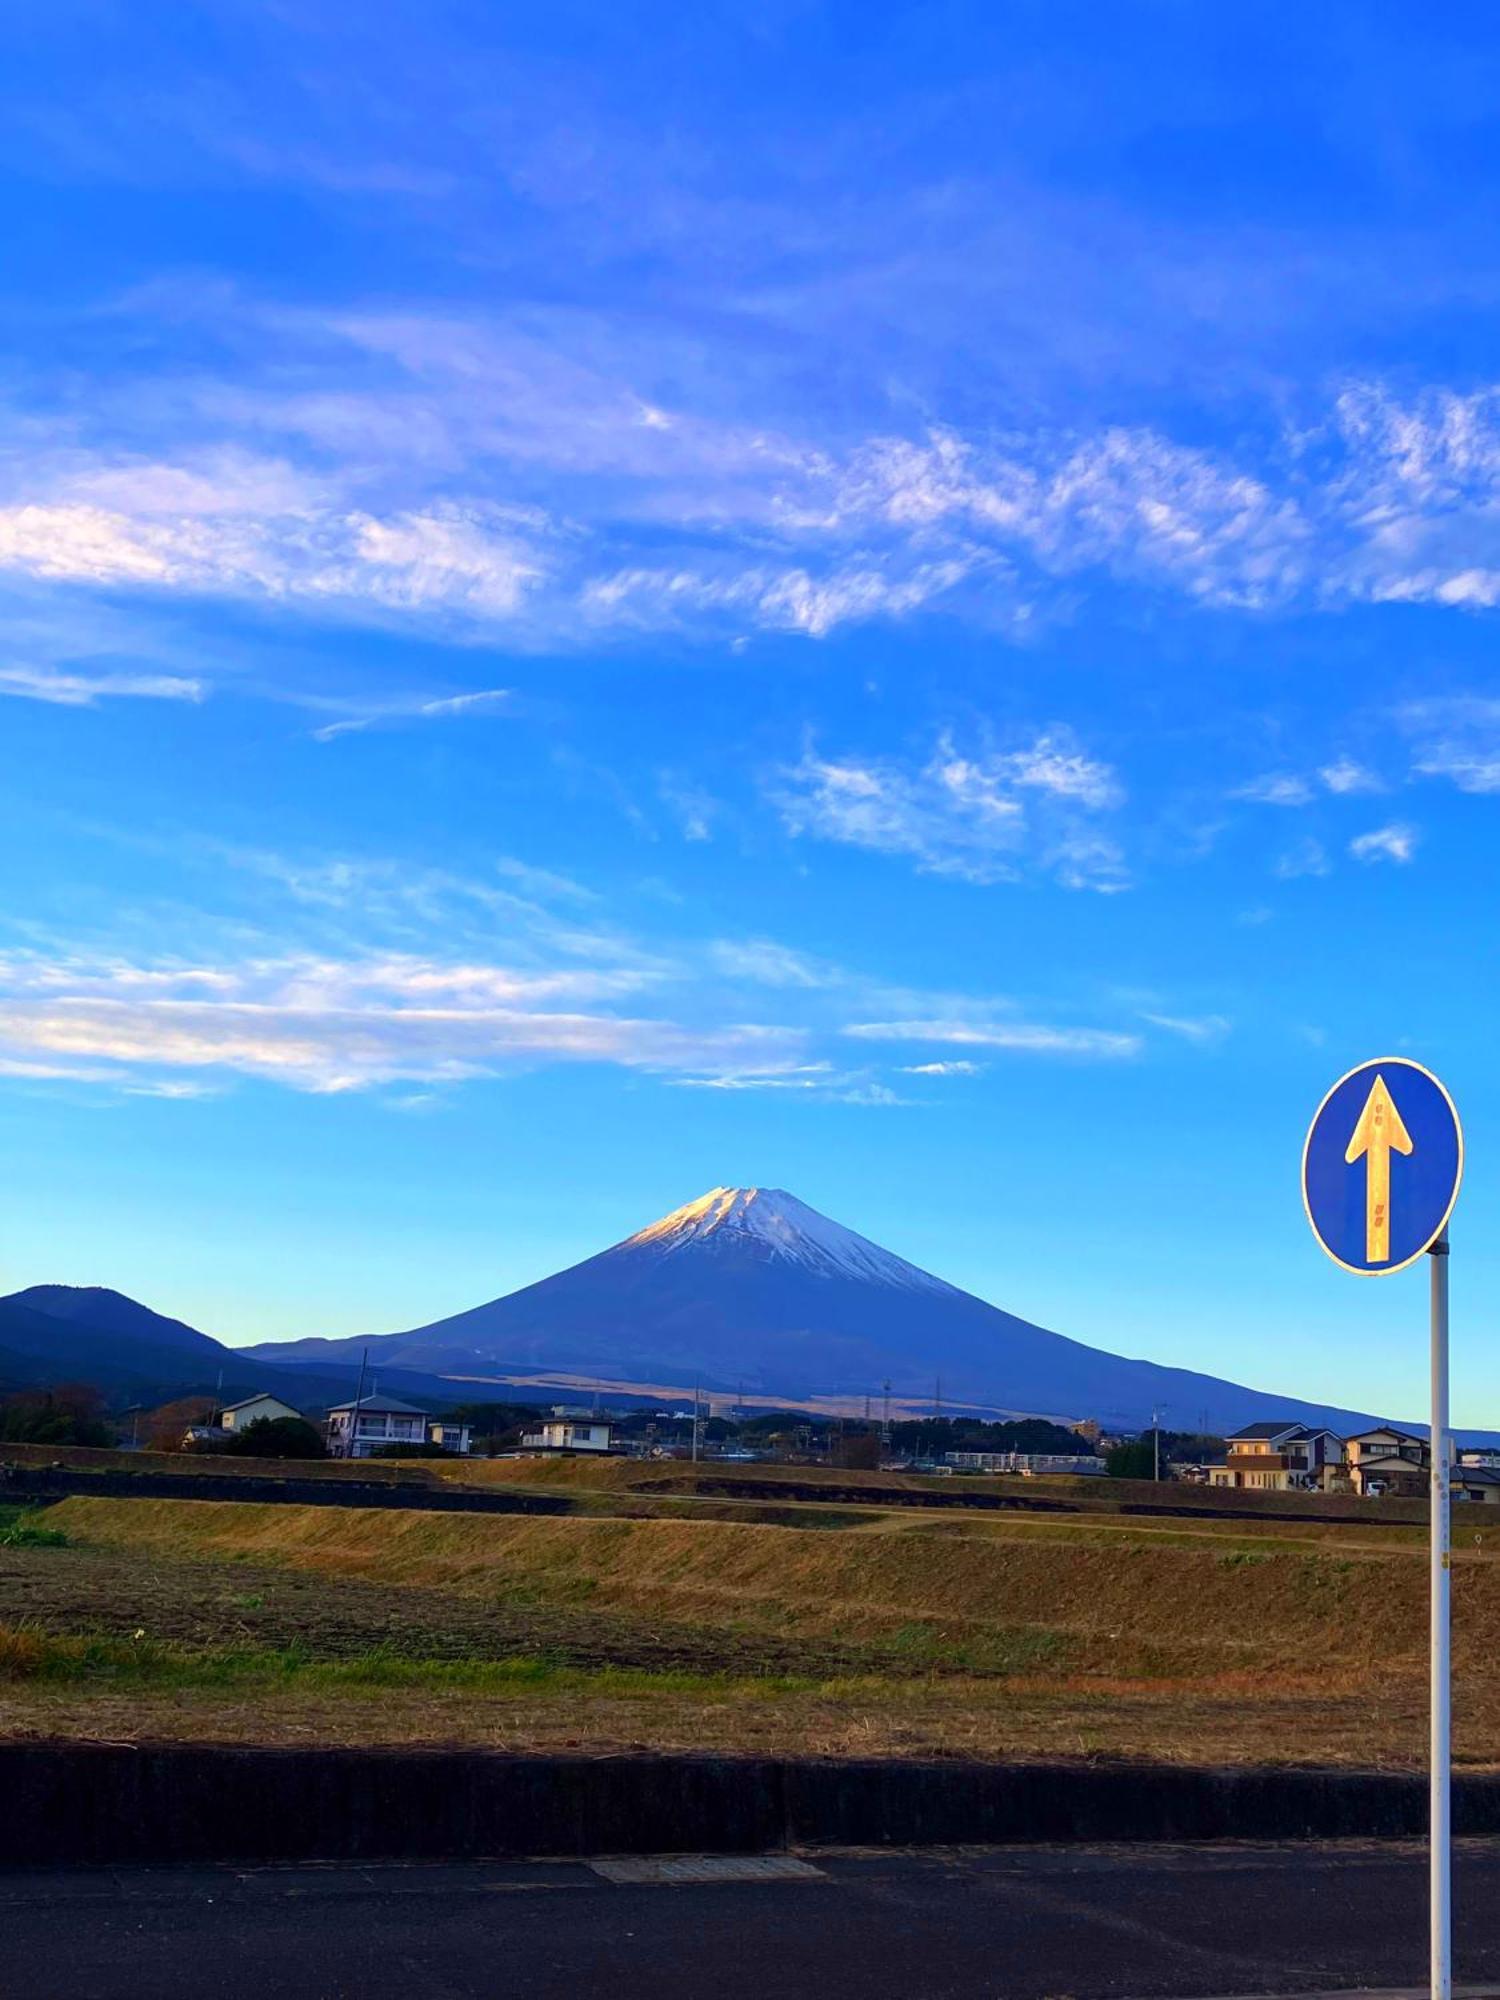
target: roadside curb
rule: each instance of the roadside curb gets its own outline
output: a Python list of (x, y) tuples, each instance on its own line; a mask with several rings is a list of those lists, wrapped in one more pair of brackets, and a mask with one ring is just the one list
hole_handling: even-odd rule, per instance
[[(1426, 1831), (1427, 1785), (1422, 1775), (1319, 1769), (738, 1758), (680, 1755), (532, 1756), (472, 1751), (15, 1742), (0, 1745), (0, 1866), (148, 1861), (277, 1861), (769, 1852), (790, 1848), (1419, 1837)], [(1465, 1835), (1500, 1834), (1500, 1776), (1482, 1774), (1455, 1782), (1454, 1832)]]

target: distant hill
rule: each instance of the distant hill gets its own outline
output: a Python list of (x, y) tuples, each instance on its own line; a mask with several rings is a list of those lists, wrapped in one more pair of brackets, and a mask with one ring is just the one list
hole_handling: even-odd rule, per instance
[(1372, 1413), (1328, 1405), (1111, 1353), (1044, 1329), (953, 1286), (816, 1212), (782, 1189), (718, 1188), (596, 1256), (514, 1293), (411, 1331), (369, 1340), (305, 1340), (253, 1349), (258, 1358), (334, 1361), (368, 1345), (383, 1374), (393, 1365), (450, 1375), (591, 1374), (614, 1380), (736, 1388), (795, 1400), (818, 1394), (879, 1393), (888, 1380), (898, 1396), (930, 1398), (940, 1376), (945, 1399), (1012, 1414), (1100, 1420), (1106, 1428), (1141, 1429), (1159, 1406), (1170, 1426), (1226, 1432), (1268, 1414), (1349, 1431), (1372, 1423)]
[[(192, 1394), (214, 1394), (221, 1381), (225, 1401), (268, 1387), (295, 1406), (315, 1413), (354, 1394), (358, 1362), (307, 1367), (267, 1359), (229, 1347), (202, 1332), (109, 1288), (40, 1284), (0, 1299), (0, 1390), (50, 1386), (67, 1380), (97, 1385), (113, 1405), (157, 1402)], [(383, 1369), (380, 1383), (393, 1394), (440, 1409), (470, 1394), (464, 1387), (413, 1371)]]
[(86, 1337), (108, 1336), (135, 1348), (142, 1346), (177, 1352), (201, 1361), (213, 1357), (217, 1365), (229, 1351), (213, 1338), (176, 1319), (164, 1316), (119, 1292), (105, 1287), (38, 1284), (8, 1296), (4, 1304), (23, 1306), (52, 1320), (62, 1320), (83, 1329)]
[[(158, 1317), (137, 1306), (136, 1332), (129, 1332), (40, 1309), (31, 1301), (46, 1296), (57, 1302), (70, 1288), (46, 1286), (0, 1299), (0, 1381), (7, 1386), (44, 1386), (66, 1380), (93, 1382), (111, 1399), (130, 1400), (213, 1389), (217, 1372), (228, 1353), (218, 1343), (173, 1321), (161, 1321), (162, 1327), (181, 1330), (162, 1339), (150, 1337), (147, 1328)], [(115, 1293), (79, 1292), (78, 1297), (134, 1304)]]

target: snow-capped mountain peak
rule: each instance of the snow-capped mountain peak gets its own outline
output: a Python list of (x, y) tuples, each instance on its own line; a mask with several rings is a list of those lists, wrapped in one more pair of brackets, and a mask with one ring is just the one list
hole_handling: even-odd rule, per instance
[(720, 1186), (676, 1210), (627, 1239), (620, 1250), (650, 1249), (670, 1256), (695, 1247), (745, 1247), (762, 1256), (798, 1265), (819, 1275), (849, 1278), (908, 1289), (952, 1293), (953, 1287), (824, 1216), (782, 1189)]

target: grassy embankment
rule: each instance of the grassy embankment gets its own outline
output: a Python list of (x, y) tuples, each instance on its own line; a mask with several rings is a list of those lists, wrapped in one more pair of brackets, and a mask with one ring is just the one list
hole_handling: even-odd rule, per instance
[[(7, 1732), (277, 1740), (417, 1741), (928, 1753), (1119, 1755), (1416, 1765), (1421, 1760), (1426, 1587), (1419, 1530), (1276, 1522), (920, 1513), (897, 1507), (822, 1533), (709, 1519), (484, 1516), (199, 1502), (71, 1499), (47, 1510), (43, 1525), (72, 1546), (12, 1552), (38, 1594), (33, 1625), (0, 1646), (0, 1727)], [(1500, 1571), (1482, 1542), (1463, 1545), (1455, 1579), (1459, 1759), (1473, 1765), (1500, 1763), (1500, 1706), (1489, 1690), (1500, 1632)], [(191, 1627), (195, 1643), (120, 1621), (131, 1592), (149, 1587), (162, 1605), (173, 1593), (222, 1608)], [(409, 1624), (362, 1649), (353, 1640), (395, 1605)], [(467, 1658), (435, 1658), (432, 1647), (462, 1630)], [(85, 1571), (95, 1596), (79, 1615)], [(295, 1586), (296, 1602), (263, 1607)], [(324, 1628), (341, 1615), (337, 1648)]]

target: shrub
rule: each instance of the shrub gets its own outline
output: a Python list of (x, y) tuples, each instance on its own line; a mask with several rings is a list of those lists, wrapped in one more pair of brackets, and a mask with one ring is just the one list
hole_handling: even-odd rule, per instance
[(1106, 1470), (1110, 1477), (1144, 1480), (1152, 1480), (1155, 1475), (1156, 1456), (1153, 1439), (1148, 1435), (1111, 1448), (1105, 1455)]
[(104, 1419), (104, 1402), (101, 1393), (90, 1384), (65, 1383), (48, 1390), (21, 1390), (0, 1398), (0, 1441), (10, 1442), (107, 1447), (115, 1443), (115, 1435)]
[(32, 1507), (0, 1508), (0, 1547), (55, 1547), (68, 1545), (68, 1537), (63, 1531), (41, 1525), (37, 1518), (40, 1509)]
[(257, 1418), (242, 1429), (227, 1433), (223, 1450), (231, 1454), (302, 1460), (325, 1458), (327, 1454), (324, 1438), (313, 1424), (301, 1417)]

